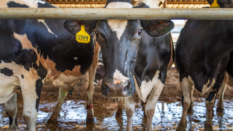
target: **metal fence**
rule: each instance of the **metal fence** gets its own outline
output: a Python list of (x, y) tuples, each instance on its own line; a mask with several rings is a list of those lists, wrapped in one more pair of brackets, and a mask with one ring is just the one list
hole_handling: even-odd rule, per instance
[(86, 19), (93, 20), (116, 19), (121, 19), (136, 20), (134, 19), (149, 20), (155, 19), (157, 20), (180, 19), (185, 19), (208, 20), (233, 20), (233, 9), (229, 8), (212, 8), (190, 9), (166, 9), (168, 8), (160, 9), (151, 9), (147, 8), (147, 9), (143, 8), (131, 9), (108, 9), (100, 8), (96, 9), (90, 8), (84, 8), (80, 9), (74, 8), (0, 8), (0, 19), (77, 19), (82, 20)]

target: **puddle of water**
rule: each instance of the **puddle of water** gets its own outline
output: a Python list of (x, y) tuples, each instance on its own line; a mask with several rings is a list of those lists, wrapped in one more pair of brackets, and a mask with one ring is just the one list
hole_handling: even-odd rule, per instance
[[(86, 124), (86, 108), (85, 110), (86, 103), (85, 101), (75, 100), (67, 100), (62, 104), (62, 109), (60, 113), (60, 117), (58, 119), (58, 125), (54, 125), (51, 127), (46, 126), (47, 121), (52, 112), (51, 107), (55, 107), (55, 102), (51, 103), (41, 102), (39, 109), (37, 121), (37, 129), (40, 130), (52, 131), (57, 130), (59, 131), (64, 130), (70, 130), (74, 129), (77, 130), (85, 130), (90, 131), (94, 130), (101, 131), (111, 130), (112, 131), (125, 130), (127, 123), (127, 116), (124, 110), (122, 116), (116, 118), (115, 115), (117, 104), (115, 103), (108, 103), (94, 104), (94, 108), (95, 124)], [(153, 118), (153, 130), (175, 130), (180, 120), (182, 112), (182, 107), (180, 102), (170, 103), (158, 102), (156, 106), (156, 111)], [(233, 130), (233, 102), (226, 100), (224, 102), (225, 112), (222, 116), (216, 115), (216, 105), (214, 111), (214, 115), (213, 122), (214, 130)], [(187, 118), (188, 125), (187, 126), (187, 130), (196, 130), (200, 131), (204, 129), (204, 123), (206, 119), (206, 113), (205, 102), (194, 102), (194, 111), (192, 115), (188, 115)], [(146, 119), (142, 110), (141, 105), (137, 103), (135, 112), (133, 116), (133, 129), (139, 131), (144, 131), (146, 128)], [(0, 127), (7, 130), (9, 122), (8, 117), (4, 113), (4, 106), (0, 104)], [(23, 122), (22, 114), (18, 118), (19, 127), (19, 131), (26, 129), (26, 125)]]

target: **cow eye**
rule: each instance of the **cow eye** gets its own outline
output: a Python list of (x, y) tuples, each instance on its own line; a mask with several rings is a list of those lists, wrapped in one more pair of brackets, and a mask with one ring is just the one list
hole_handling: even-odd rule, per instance
[(142, 30), (141, 28), (138, 32), (138, 35), (141, 35), (142, 34)]
[(143, 31), (144, 30), (140, 29), (136, 32), (135, 31), (134, 37), (133, 35), (132, 40), (139, 40), (141, 37), (141, 35)]

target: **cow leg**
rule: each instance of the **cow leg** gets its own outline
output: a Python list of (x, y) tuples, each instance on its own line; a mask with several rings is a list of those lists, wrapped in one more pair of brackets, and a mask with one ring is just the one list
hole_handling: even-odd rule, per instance
[(119, 98), (120, 100), (118, 106), (117, 112), (116, 113), (116, 117), (120, 117), (122, 115), (123, 109), (123, 103), (124, 99), (123, 98)]
[(141, 103), (144, 113), (144, 117), (146, 117), (145, 106), (146, 108), (146, 103), (142, 102)]
[(206, 102), (207, 114), (207, 118), (205, 124), (205, 131), (213, 131), (212, 124), (213, 113), (213, 109), (215, 102), (216, 91), (211, 91), (208, 95), (206, 99), (206, 100), (205, 104)]
[(68, 93), (68, 91), (61, 87), (59, 89), (59, 94), (58, 101), (54, 110), (51, 116), (50, 117), (50, 118), (47, 123), (50, 124), (57, 124), (57, 119), (59, 115), (61, 108), (62, 105)]
[(18, 130), (17, 121), (17, 93), (15, 93), (9, 101), (5, 103), (5, 108), (7, 116), (8, 114), (9, 120), (9, 130)]
[(88, 72), (89, 81), (88, 85), (87, 94), (88, 97), (87, 108), (86, 107), (87, 110), (86, 123), (93, 123), (94, 121), (94, 117), (93, 102), (94, 86), (94, 84), (93, 83), (95, 74), (93, 73), (95, 72), (92, 68), (94, 67), (91, 67)]
[(126, 131), (133, 131), (132, 126), (132, 119), (135, 108), (135, 104), (133, 100), (133, 97), (131, 96), (127, 97), (124, 98), (125, 102), (125, 107), (127, 118), (127, 126)]
[(94, 117), (93, 102), (93, 98), (94, 88), (93, 81), (91, 85), (92, 85), (91, 87), (89, 82), (89, 86), (87, 90), (88, 101), (87, 106), (87, 112), (86, 123), (93, 123), (94, 121)]
[(99, 52), (100, 48), (97, 42), (95, 44), (94, 54), (94, 58), (91, 66), (88, 71), (89, 77), (89, 83), (87, 91), (88, 100), (87, 107), (87, 112), (86, 123), (93, 123), (94, 121), (94, 117), (93, 102), (94, 85), (94, 81), (97, 67), (98, 63)]
[(189, 114), (193, 113), (193, 97), (194, 85), (192, 85), (191, 92), (191, 102), (190, 106), (188, 110), (188, 113), (191, 113)]
[(224, 109), (223, 103), (224, 95), (226, 88), (226, 84), (227, 83), (223, 82), (221, 88), (220, 86), (221, 90), (220, 92), (220, 96), (217, 106), (217, 112), (222, 113), (223, 113)]
[(179, 125), (177, 129), (177, 131), (185, 131), (187, 125), (186, 118), (187, 112), (191, 104), (191, 94), (192, 86), (188, 79), (189, 78), (184, 77), (182, 80), (181, 84), (182, 96), (183, 99), (182, 100), (183, 111), (181, 120), (180, 121)]
[(38, 109), (40, 97), (41, 91), (43, 84), (41, 79), (35, 80), (32, 79), (33, 76), (25, 74), (24, 77), (25, 81), (21, 81), (21, 87), (23, 99), (24, 108), (23, 109), (23, 117), (24, 121), (27, 126), (29, 131), (36, 131), (36, 124), (38, 112)]
[(162, 81), (161, 83), (159, 79), (157, 83), (155, 86), (154, 86), (150, 94), (146, 104), (145, 107), (145, 111), (147, 119), (147, 131), (151, 131), (153, 130), (152, 127), (152, 120), (154, 115), (155, 109), (155, 105), (156, 107), (157, 102), (162, 91), (164, 86), (164, 84), (162, 84)]

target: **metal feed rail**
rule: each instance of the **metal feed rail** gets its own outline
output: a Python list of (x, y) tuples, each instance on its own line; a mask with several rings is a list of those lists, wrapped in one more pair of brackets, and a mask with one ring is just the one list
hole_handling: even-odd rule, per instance
[(0, 19), (65, 19), (94, 20), (117, 19), (123, 19), (134, 20), (138, 19), (143, 20), (157, 20), (180, 19), (185, 19), (208, 20), (233, 20), (233, 8), (212, 8), (190, 9), (167, 9), (169, 8), (161, 9), (148, 9), (143, 8), (131, 9), (116, 9), (92, 8), (36, 8), (0, 8)]

